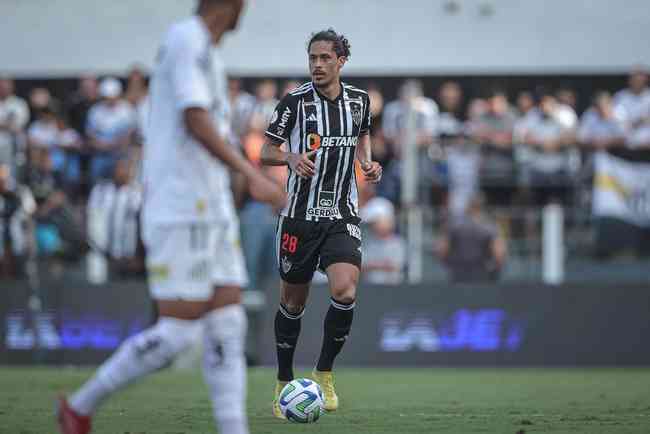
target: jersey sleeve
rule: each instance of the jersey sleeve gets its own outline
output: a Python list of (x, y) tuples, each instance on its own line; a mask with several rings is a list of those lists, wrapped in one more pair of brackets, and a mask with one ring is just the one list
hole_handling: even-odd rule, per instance
[(210, 109), (211, 103), (208, 75), (209, 61), (207, 47), (203, 47), (197, 38), (192, 38), (191, 34), (178, 31), (172, 38), (168, 47), (170, 57), (168, 60), (171, 66), (171, 78), (176, 106), (180, 111), (192, 107)]
[(370, 101), (370, 97), (368, 95), (366, 98), (365, 108), (365, 112), (364, 112), (361, 126), (359, 135), (364, 135), (369, 134), (371, 123)]
[(288, 141), (297, 119), (297, 106), (295, 97), (287, 93), (278, 104), (272, 115), (269, 125), (264, 135), (274, 143), (279, 144)]

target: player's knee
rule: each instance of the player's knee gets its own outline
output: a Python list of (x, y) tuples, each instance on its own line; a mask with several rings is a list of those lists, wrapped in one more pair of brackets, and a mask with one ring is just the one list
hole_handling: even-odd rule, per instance
[(304, 293), (300, 292), (283, 291), (280, 298), (281, 298), (280, 302), (289, 314), (295, 315), (299, 315), (304, 310), (306, 302), (306, 297)]
[(204, 321), (206, 345), (215, 347), (211, 349), (206, 346), (206, 351), (215, 350), (233, 353), (243, 353), (243, 346), (247, 330), (247, 320), (245, 311), (241, 305), (228, 305), (228, 306), (214, 310), (205, 316)]
[[(187, 348), (192, 342), (192, 332), (198, 325), (195, 321), (164, 317), (158, 320), (153, 326), (129, 338), (120, 346), (121, 358), (142, 367), (148, 372), (166, 367), (174, 360), (176, 356)], [(112, 389), (119, 387), (125, 378), (119, 372), (104, 365), (98, 372), (98, 378), (108, 387)]]
[(290, 303), (283, 303), (283, 305), (287, 312), (292, 315), (299, 315), (304, 311), (305, 307), (304, 303), (294, 303), (288, 302)]
[(345, 277), (338, 279), (331, 288), (332, 296), (337, 302), (345, 304), (350, 304), (354, 302), (356, 298), (356, 291), (357, 283), (355, 278), (351, 277)]

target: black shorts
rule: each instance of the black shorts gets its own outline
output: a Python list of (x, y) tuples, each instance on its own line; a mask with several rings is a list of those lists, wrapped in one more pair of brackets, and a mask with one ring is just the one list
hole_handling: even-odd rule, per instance
[(286, 282), (295, 284), (310, 283), (317, 268), (325, 270), (334, 263), (349, 263), (360, 268), (362, 260), (361, 245), (361, 232), (359, 226), (360, 219), (356, 218), (333, 220), (326, 220), (315, 222), (281, 216), (278, 220), (276, 246), (279, 272), (282, 279)]

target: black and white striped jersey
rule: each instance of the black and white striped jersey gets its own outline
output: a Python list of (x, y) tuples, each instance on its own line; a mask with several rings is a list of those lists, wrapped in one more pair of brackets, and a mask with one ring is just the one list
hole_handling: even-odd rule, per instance
[(281, 214), (287, 217), (317, 221), (321, 219), (337, 219), (358, 217), (358, 193), (355, 172), (355, 160), (357, 143), (360, 137), (369, 133), (370, 121), (369, 98), (367, 92), (342, 82), (342, 93), (334, 100), (330, 100), (319, 92), (312, 83), (308, 82), (289, 93), (281, 100), (272, 116), (270, 124), (265, 134), (275, 144), (279, 145), (286, 141), (290, 152), (301, 153), (318, 149), (314, 162), (316, 167), (315, 175), (310, 179), (301, 178), (290, 169), (287, 184), (288, 202)]

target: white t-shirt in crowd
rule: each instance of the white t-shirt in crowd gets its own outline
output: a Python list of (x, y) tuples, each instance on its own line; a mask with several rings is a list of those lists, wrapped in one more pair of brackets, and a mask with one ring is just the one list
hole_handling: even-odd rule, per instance
[(120, 100), (116, 105), (112, 106), (105, 102), (101, 102), (94, 105), (89, 111), (87, 123), (87, 130), (88, 134), (106, 142), (114, 142), (130, 132), (136, 127), (137, 119), (136, 113), (130, 103)]
[(632, 125), (644, 118), (650, 118), (650, 88), (647, 88), (639, 94), (632, 93), (629, 89), (624, 89), (616, 93), (614, 97), (614, 106), (623, 113), (627, 130), (626, 141), (628, 146), (633, 148), (642, 145), (646, 145), (650, 143), (650, 126), (647, 122), (641, 125), (634, 126)]
[[(400, 98), (387, 104), (384, 110), (382, 124), (384, 134), (388, 140), (399, 141), (402, 133), (407, 126), (407, 116), (409, 112), (409, 105)], [(437, 131), (439, 110), (435, 101), (425, 97), (419, 97), (413, 106), (416, 113), (416, 128), (419, 134), (425, 134), (436, 135)]]
[(214, 157), (198, 142), (187, 131), (184, 121), (184, 109), (195, 107), (209, 110), (214, 120), (217, 131), (222, 137), (230, 137), (230, 113), (225, 72), (220, 53), (212, 44), (209, 33), (202, 20), (196, 15), (172, 26), (164, 38), (152, 76), (149, 97), (150, 102), (149, 121), (145, 135), (143, 170), (144, 190), (143, 224), (231, 221), (235, 216), (228, 169), (224, 164)]
[(594, 108), (589, 108), (581, 117), (577, 134), (578, 138), (581, 142), (587, 142), (600, 139), (612, 139), (625, 137), (625, 131), (622, 113), (618, 110), (614, 109), (614, 113), (611, 119), (603, 119)]
[(647, 89), (638, 94), (633, 93), (628, 89), (623, 89), (614, 95), (613, 101), (615, 109), (623, 113), (625, 117), (626, 122), (630, 123), (634, 123), (644, 116), (647, 116), (648, 107), (650, 106), (650, 89)]
[[(29, 120), (29, 109), (27, 103), (21, 98), (12, 95), (0, 101), (0, 123), (9, 123), (13, 126), (19, 129), (24, 129)], [(13, 144), (14, 138), (12, 134), (5, 130), (0, 130), (0, 162), (5, 162), (9, 163), (13, 161)]]
[(251, 117), (257, 103), (256, 97), (244, 91), (240, 91), (231, 102), (232, 108), (232, 117), (231, 121), (232, 125), (233, 135), (236, 144), (239, 140), (247, 131)]
[[(576, 125), (575, 113), (569, 106), (559, 105), (553, 116), (544, 116), (540, 109), (534, 109), (530, 111), (521, 119), (520, 119), (515, 127), (515, 135), (518, 141), (523, 139), (526, 134), (530, 134), (538, 140), (556, 140)], [(565, 169), (572, 167), (573, 161), (568, 158), (566, 152), (571, 150), (566, 148), (553, 152), (545, 152), (532, 147), (525, 150), (526, 159), (530, 167), (542, 172), (550, 173)]]
[(565, 129), (570, 129), (576, 127), (578, 122), (578, 118), (573, 108), (567, 105), (563, 104), (558, 104), (556, 108), (555, 112), (553, 116)]
[(406, 245), (405, 240), (398, 235), (394, 235), (388, 238), (383, 239), (377, 238), (370, 234), (364, 240), (363, 250), (364, 264), (371, 264), (388, 263), (396, 269), (392, 271), (376, 270), (368, 270), (364, 271), (364, 278), (368, 283), (379, 284), (397, 284), (402, 283), (404, 276), (404, 270), (406, 263)]
[(59, 145), (60, 139), (60, 131), (56, 122), (48, 122), (37, 120), (31, 124), (27, 132), (29, 141), (33, 146), (41, 148), (53, 148)]

